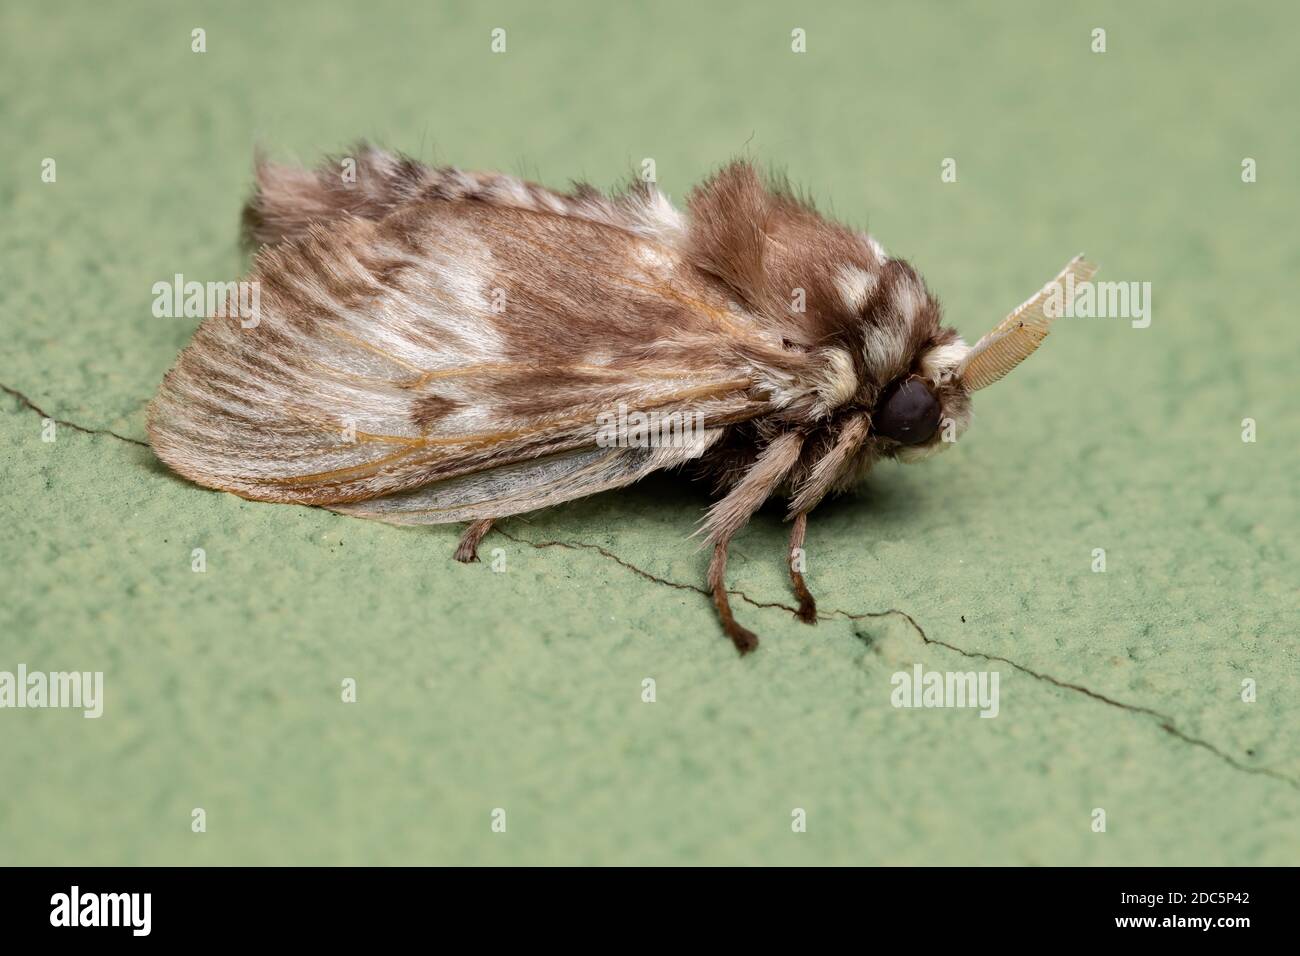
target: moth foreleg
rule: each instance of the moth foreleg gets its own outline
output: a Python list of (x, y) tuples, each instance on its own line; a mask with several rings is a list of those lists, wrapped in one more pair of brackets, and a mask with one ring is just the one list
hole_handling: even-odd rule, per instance
[(478, 561), (477, 549), (482, 540), (491, 529), (495, 520), (490, 518), (476, 520), (470, 523), (462, 535), (453, 556), (456, 561), (464, 563), (469, 563)]
[(802, 621), (809, 624), (817, 624), (817, 613), (815, 599), (807, 587), (802, 574), (802, 558), (807, 525), (807, 513), (801, 512), (795, 516), (791, 530), (788, 560), (791, 582), (799, 604), (796, 616)]
[(713, 556), (709, 566), (708, 581), (714, 604), (724, 631), (742, 655), (755, 649), (759, 642), (757, 636), (751, 631), (736, 622), (731, 610), (725, 584), (725, 576), (729, 538), (715, 543)]

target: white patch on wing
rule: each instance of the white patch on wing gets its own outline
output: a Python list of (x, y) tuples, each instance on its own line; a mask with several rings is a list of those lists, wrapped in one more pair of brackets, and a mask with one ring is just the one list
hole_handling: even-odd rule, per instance
[[(473, 336), (462, 335), (466, 314), (485, 315), (499, 300), (508, 316), (510, 308), (509, 298), (499, 299), (496, 288), (499, 282), (491, 251), (486, 244), (469, 230), (461, 228), (439, 238), (439, 244), (422, 261), (423, 268), (435, 274), (430, 278), (392, 293), (382, 312), (357, 318), (381, 329), (377, 330), (393, 354), (397, 354), (418, 368), (431, 371), (481, 362), (499, 361), (504, 347), (491, 322), (475, 322)], [(414, 345), (400, 332), (413, 328), (428, 332), (428, 345)], [(456, 255), (444, 250), (454, 247)]]
[(567, 213), (567, 207), (565, 201), (559, 196), (547, 190), (543, 192), (537, 197), (545, 208), (552, 213), (563, 214)]
[(500, 190), (513, 201), (515, 205), (525, 208), (533, 207), (533, 197), (523, 181), (515, 177), (502, 176), (498, 184)]
[(635, 246), (635, 253), (639, 262), (651, 272), (656, 273), (667, 271), (676, 267), (676, 258), (667, 254), (662, 247), (648, 243), (642, 243)]

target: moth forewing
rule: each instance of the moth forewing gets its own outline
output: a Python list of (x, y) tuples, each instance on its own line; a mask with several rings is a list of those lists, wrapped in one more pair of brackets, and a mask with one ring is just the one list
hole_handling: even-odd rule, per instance
[[(254, 499), (331, 506), (406, 493), (440, 481), (595, 446), (598, 414), (622, 404), (642, 412), (700, 414), (707, 425), (760, 415), (766, 404), (750, 393), (751, 371), (731, 347), (736, 325), (723, 323), (725, 296), (665, 271), (643, 252), (657, 241), (630, 231), (635, 217), (624, 209), (628, 228), (551, 210), (551, 201), (524, 208), (518, 191), (509, 191), (510, 204), (417, 199), (376, 222), (349, 217), (287, 238), (260, 254), (254, 276), (265, 288), (262, 320), (256, 329), (236, 330), (215, 317), (205, 321), (156, 396), (150, 415), (150, 439), (163, 461), (197, 482)], [(657, 347), (679, 335), (698, 343), (695, 349)], [(596, 203), (592, 214), (613, 218), (622, 206)], [(584, 482), (571, 482), (569, 498), (591, 493)], [(498, 313), (490, 305), (497, 291), (507, 305)], [(545, 468), (526, 471), (540, 480)]]

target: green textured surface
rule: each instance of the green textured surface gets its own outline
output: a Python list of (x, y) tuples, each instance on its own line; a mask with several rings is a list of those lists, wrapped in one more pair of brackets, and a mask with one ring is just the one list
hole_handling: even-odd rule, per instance
[[(649, 4), (642, 10), (560, 4), (57, 4), (6, 2), (0, 15), (0, 336), (0, 381), (58, 419), (141, 439), (144, 404), (196, 323), (151, 316), (151, 284), (173, 276), (226, 281), (244, 269), (235, 231), (255, 143), (308, 162), (361, 136), (459, 165), (610, 184), (646, 156), (673, 197), (737, 152), (783, 167), (824, 205), (915, 262), (967, 338), (978, 336), (1082, 248), (1103, 265), (1102, 278), (1153, 283), (1153, 324), (1139, 331), (1122, 320), (1066, 320), (1021, 372), (977, 398), (977, 423), (954, 451), (919, 467), (881, 467), (861, 493), (813, 515), (809, 578), (825, 612), (907, 611), (933, 644), (899, 615), (801, 625), (783, 610), (737, 601), (737, 613), (765, 638), (760, 653), (738, 660), (698, 592), (706, 563), (686, 537), (705, 499), (669, 478), (511, 522), (484, 547), (504, 549), (506, 573), (449, 561), (457, 529), (403, 529), (200, 490), (167, 474), (144, 447), (63, 426), (44, 444), (39, 413), (2, 394), (0, 668), (104, 670), (107, 701), (101, 720), (59, 710), (0, 710), (0, 863), (1295, 863), (1300, 842), (1300, 658), (1297, 654), (1297, 330), (1291, 286), (1299, 268), (1295, 13), (1279, 2), (1189, 11), (1183, 4), (997, 5)], [(998, 669), (1001, 714), (891, 708), (890, 676), (917, 663), (936, 670)], [(756, 602), (788, 602), (780, 516), (765, 512), (736, 543), (731, 582)], [(489, 53), (489, 30), (508, 30), (508, 53)], [(1094, 26), (1108, 29), (1108, 53), (1089, 52)], [(790, 53), (791, 28), (807, 29), (808, 53)], [(191, 28), (206, 28), (208, 53), (190, 53)], [(942, 158), (958, 160), (958, 182), (940, 183)], [(1241, 182), (1242, 157), (1258, 160), (1259, 182)], [(57, 159), (57, 183), (40, 182), (42, 158)], [(345, 677), (359, 682), (358, 703), (340, 702)], [(207, 573), (190, 572), (193, 547), (207, 550)], [(193, 807), (207, 810), (207, 833), (190, 832)], [(1258, 442), (1241, 442), (1242, 418), (1258, 421)], [(507, 809), (507, 833), (490, 832), (494, 807)], [(791, 832), (793, 807), (807, 809), (807, 833)], [(1258, 702), (1240, 701), (1242, 679), (1258, 681)], [(643, 678), (657, 680), (657, 703), (640, 702)], [(1107, 573), (1090, 571), (1096, 547), (1107, 549)]]

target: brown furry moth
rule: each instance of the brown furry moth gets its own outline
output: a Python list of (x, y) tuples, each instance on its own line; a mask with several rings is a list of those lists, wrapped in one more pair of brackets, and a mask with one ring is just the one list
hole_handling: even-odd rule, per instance
[[(970, 394), (996, 381), (1033, 351), (1048, 331), (1048, 285), (971, 348), (940, 322), (940, 307), (911, 266), (887, 253), (868, 235), (825, 219), (781, 182), (765, 180), (746, 162), (733, 162), (691, 192), (684, 214), (646, 182), (607, 197), (585, 184), (564, 195), (507, 175), (434, 168), (365, 146), (355, 152), (356, 179), (346, 181), (333, 161), (315, 172), (260, 162), (244, 225), (258, 251), (251, 279), (261, 284), (259, 322), (210, 317), (203, 321), (149, 407), (149, 441), (165, 464), (200, 484), (256, 500), (313, 505), (401, 524), (469, 523), (454, 556), (468, 562), (495, 520), (626, 485), (654, 471), (687, 465), (715, 481), (719, 496), (701, 528), (713, 550), (707, 581), (724, 630), (743, 654), (758, 638), (733, 619), (724, 582), (728, 543), (770, 495), (788, 496), (791, 554), (803, 546), (808, 513), (828, 494), (850, 488), (882, 457), (914, 462), (944, 447), (970, 423)], [(599, 417), (620, 406), (641, 413), (689, 413), (704, 427), (694, 444), (606, 445), (596, 440)], [(790, 566), (801, 620), (816, 621), (815, 604), (794, 561)], [(1093, 268), (1078, 257), (1062, 271), (1085, 281)]]

